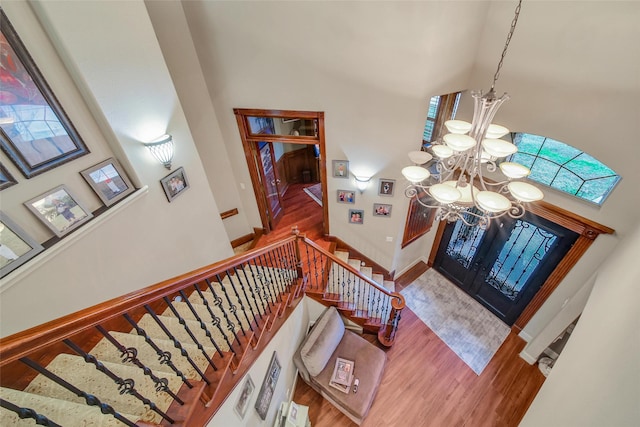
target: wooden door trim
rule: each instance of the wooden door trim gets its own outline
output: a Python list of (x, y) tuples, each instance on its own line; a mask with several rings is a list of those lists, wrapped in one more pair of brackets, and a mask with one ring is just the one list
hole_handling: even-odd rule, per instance
[[(234, 107), (234, 112), (239, 129), (244, 152), (263, 228), (267, 233), (271, 231), (269, 225), (267, 215), (267, 200), (259, 178), (259, 173), (255, 163), (257, 154), (253, 142), (261, 141), (311, 145), (318, 144), (320, 150), (319, 171), (322, 192), (323, 224), (323, 232), (325, 236), (329, 236), (329, 222), (327, 188), (325, 136), (324, 125), (324, 112), (284, 110), (244, 109)], [(266, 135), (254, 135), (250, 134), (245, 116), (281, 118), (299, 118), (313, 120), (317, 120), (318, 126), (318, 136)]]
[[(616, 230), (543, 201), (528, 203), (527, 210), (536, 215), (553, 222), (579, 234), (578, 238), (571, 248), (555, 268), (511, 328), (517, 333), (524, 328), (583, 255), (600, 234), (613, 234)], [(447, 221), (440, 221), (428, 260), (429, 267), (433, 267), (436, 255), (442, 240)]]

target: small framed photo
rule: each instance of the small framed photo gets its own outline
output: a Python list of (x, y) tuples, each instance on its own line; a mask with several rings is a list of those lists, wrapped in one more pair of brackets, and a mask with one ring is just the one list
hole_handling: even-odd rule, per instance
[(364, 214), (364, 210), (350, 209), (349, 212), (349, 223), (358, 224), (363, 224)]
[(390, 217), (391, 215), (392, 205), (390, 204), (384, 204), (374, 203), (373, 208), (373, 215), (375, 216), (386, 217)]
[(355, 192), (350, 190), (337, 190), (337, 202), (342, 203), (354, 204), (355, 202)]
[(61, 185), (53, 189), (24, 203), (27, 208), (50, 229), (54, 232), (56, 236), (62, 237), (91, 219), (93, 215), (88, 209), (84, 207), (65, 185)]
[(160, 181), (169, 202), (172, 202), (175, 198), (181, 194), (190, 187), (183, 167), (181, 167), (176, 170), (163, 178)]
[(10, 173), (5, 167), (5, 166), (0, 163), (0, 191), (1, 191), (16, 184), (17, 182)]
[(395, 184), (395, 180), (387, 179), (380, 179), (379, 184), (378, 195), (385, 196), (393, 196)]
[(247, 409), (255, 387), (251, 378), (248, 374), (243, 385), (241, 393), (234, 407), (234, 410), (238, 416), (242, 419), (244, 418)]
[(135, 190), (129, 179), (117, 161), (111, 158), (80, 172), (80, 173), (106, 206), (110, 206), (122, 199)]
[(332, 161), (333, 171), (333, 177), (338, 178), (349, 178), (349, 162), (345, 160), (334, 160)]
[(3, 277), (41, 252), (44, 248), (39, 243), (32, 238), (20, 227), (15, 223), (4, 213), (0, 211), (0, 277)]

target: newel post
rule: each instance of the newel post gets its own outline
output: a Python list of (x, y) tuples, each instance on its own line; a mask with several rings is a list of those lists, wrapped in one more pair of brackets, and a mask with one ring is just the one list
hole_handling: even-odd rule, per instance
[(406, 306), (404, 297), (400, 293), (392, 292), (391, 309), (389, 319), (386, 324), (382, 325), (378, 333), (378, 339), (380, 343), (387, 347), (391, 347), (395, 339), (395, 337), (401, 317), (401, 313), (404, 307)]

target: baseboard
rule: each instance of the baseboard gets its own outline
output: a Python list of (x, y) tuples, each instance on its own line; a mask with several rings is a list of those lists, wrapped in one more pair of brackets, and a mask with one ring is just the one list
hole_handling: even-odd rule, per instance
[(255, 239), (255, 233), (252, 233), (245, 235), (231, 241), (230, 243), (233, 248), (235, 248), (246, 243), (251, 241)]
[(524, 350), (520, 352), (519, 356), (529, 364), (532, 365), (536, 363), (537, 361), (537, 357), (535, 357), (529, 354)]

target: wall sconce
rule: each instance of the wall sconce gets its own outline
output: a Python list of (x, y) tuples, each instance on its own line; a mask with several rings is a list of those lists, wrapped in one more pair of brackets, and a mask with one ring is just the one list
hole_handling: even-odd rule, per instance
[(365, 189), (369, 186), (369, 183), (371, 179), (371, 177), (365, 177), (353, 176), (355, 177), (356, 185), (357, 188), (361, 194), (363, 193)]
[(171, 170), (171, 163), (174, 153), (174, 145), (173, 140), (171, 135), (167, 134), (160, 137), (153, 141), (147, 143), (143, 143), (149, 150), (154, 157), (164, 165), (167, 169)]

